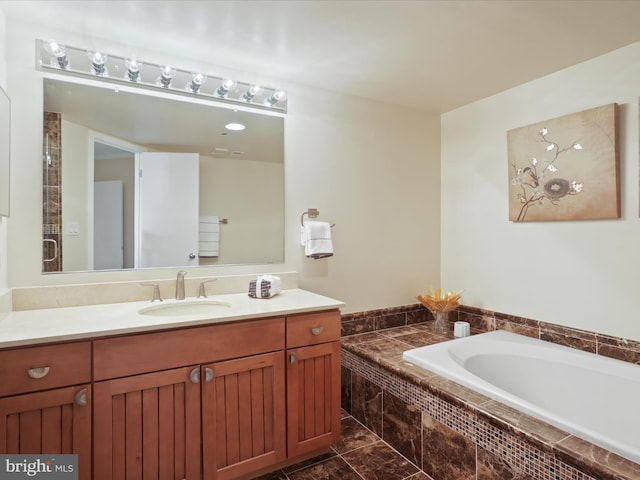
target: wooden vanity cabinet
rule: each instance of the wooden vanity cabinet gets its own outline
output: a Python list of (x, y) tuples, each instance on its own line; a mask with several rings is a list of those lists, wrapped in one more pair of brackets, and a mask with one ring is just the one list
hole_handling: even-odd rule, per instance
[(295, 457), (325, 448), (339, 441), (340, 437), (341, 419), (340, 383), (341, 379), (340, 340), (341, 321), (339, 311), (308, 314), (287, 317), (287, 424), (288, 456)]
[(139, 479), (200, 479), (200, 386), (198, 382), (199, 368), (190, 366), (98, 382), (94, 385), (94, 405), (95, 409), (94, 424), (94, 480)]
[(284, 317), (94, 340), (94, 463), (95, 479), (232, 479), (249, 472), (275, 464), (285, 458)]
[(263, 473), (327, 449), (340, 438), (340, 313), (337, 310), (125, 335), (47, 346), (0, 350), (0, 453), (78, 453), (80, 480), (185, 479), (229, 480), (252, 477), (254, 472)]
[(91, 480), (91, 438), (91, 350), (90, 341), (24, 348), (0, 351), (0, 454), (78, 454), (78, 471), (80, 480)]
[(203, 432), (203, 471), (205, 479), (229, 480), (242, 477), (283, 461), (286, 457), (286, 440), (284, 354), (283, 350), (260, 355), (209, 364), (202, 367), (202, 410)]

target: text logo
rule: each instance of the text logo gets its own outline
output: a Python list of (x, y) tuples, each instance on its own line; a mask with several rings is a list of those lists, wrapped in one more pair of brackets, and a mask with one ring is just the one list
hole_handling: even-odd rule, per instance
[(43, 455), (0, 455), (0, 480), (42, 479), (53, 480), (78, 480), (78, 455)]

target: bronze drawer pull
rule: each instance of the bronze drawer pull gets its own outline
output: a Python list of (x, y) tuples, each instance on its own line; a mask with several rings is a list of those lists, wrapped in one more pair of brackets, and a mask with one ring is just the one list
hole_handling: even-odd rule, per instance
[(323, 327), (321, 326), (317, 327), (311, 328), (311, 333), (316, 336), (320, 335), (323, 331)]
[(29, 377), (33, 378), (34, 379), (39, 379), (43, 378), (49, 373), (50, 369), (50, 367), (46, 366), (44, 367), (40, 367), (28, 369), (27, 373), (28, 373)]

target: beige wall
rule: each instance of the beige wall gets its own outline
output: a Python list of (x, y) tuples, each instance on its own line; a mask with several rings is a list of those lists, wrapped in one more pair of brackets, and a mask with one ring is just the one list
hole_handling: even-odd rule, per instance
[[(64, 155), (62, 159), (61, 178), (62, 188), (61, 203), (66, 206), (62, 211), (62, 254), (64, 271), (86, 270), (88, 266), (89, 249), (88, 244), (88, 229), (91, 228), (89, 213), (92, 206), (88, 198), (88, 180), (89, 130), (85, 127), (62, 119), (61, 124), (62, 143), (64, 147)], [(66, 227), (69, 222), (77, 222), (79, 226), (79, 235), (66, 235)]]
[(281, 263), (283, 250), (282, 233), (284, 226), (283, 210), (284, 172), (284, 164), (226, 158), (200, 157), (200, 215), (218, 215), (220, 219), (227, 218), (229, 223), (220, 225), (220, 244), (219, 257), (212, 259), (200, 258), (200, 264), (215, 264), (257, 263), (266, 261), (270, 263)]
[[(448, 289), (465, 289), (463, 301), (471, 305), (548, 322), (640, 340), (640, 271), (638, 201), (638, 100), (640, 94), (640, 44), (636, 44), (442, 115), (442, 280)], [(506, 132), (511, 129), (614, 102), (620, 105), (620, 149), (622, 216), (620, 220), (523, 223), (508, 222), (508, 177)]]
[[(439, 116), (309, 88), (248, 72), (237, 72), (210, 65), (196, 64), (187, 59), (167, 58), (140, 45), (139, 56), (152, 63), (168, 62), (187, 68), (263, 84), (280, 85), (289, 91), (289, 113), (285, 120), (285, 264), (229, 267), (199, 267), (198, 276), (295, 270), (299, 272), (301, 287), (345, 301), (345, 312), (358, 311), (413, 303), (415, 295), (440, 280), (440, 209)], [(175, 270), (148, 270), (133, 272), (76, 273), (41, 275), (40, 241), (42, 74), (35, 70), (35, 38), (52, 38), (74, 45), (99, 46), (107, 52), (126, 54), (132, 49), (107, 40), (100, 41), (58, 30), (51, 24), (36, 26), (13, 22), (8, 28), (8, 81), (18, 113), (13, 120), (16, 138), (20, 139), (13, 152), (12, 167), (15, 171), (12, 204), (16, 205), (9, 232), (9, 283), (11, 287), (175, 277)], [(322, 220), (333, 222), (335, 257), (323, 260), (306, 260), (299, 242), (300, 214), (310, 208), (319, 208)]]

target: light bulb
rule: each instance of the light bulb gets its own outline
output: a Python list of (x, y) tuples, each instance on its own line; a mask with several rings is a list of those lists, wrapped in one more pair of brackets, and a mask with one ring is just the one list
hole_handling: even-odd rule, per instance
[(54, 41), (43, 41), (43, 46), (45, 50), (48, 54), (52, 55), (50, 62), (51, 66), (56, 67), (63, 69), (68, 69), (69, 65), (68, 61), (66, 57), (66, 50), (64, 46), (59, 44)]
[(235, 85), (235, 81), (228, 79), (224, 79), (216, 91), (216, 95), (220, 97), (225, 97), (230, 89)]
[(253, 85), (242, 95), (242, 100), (246, 102), (249, 102), (260, 92), (261, 88), (259, 85)]
[(207, 79), (206, 75), (199, 73), (193, 73), (192, 78), (187, 85), (187, 90), (188, 90), (195, 94), (199, 92), (200, 89)]
[(172, 80), (176, 75), (176, 69), (169, 66), (165, 66), (162, 70), (161, 74), (158, 78), (156, 82), (158, 86), (165, 88), (169, 88)]
[(125, 78), (132, 82), (136, 82), (140, 81), (140, 69), (142, 65), (140, 61), (135, 59), (131, 59), (126, 61), (127, 70)]
[(272, 106), (286, 98), (286, 92), (285, 92), (281, 90), (277, 91), (268, 98), (266, 102), (270, 106)]
[(91, 73), (95, 75), (104, 76), (108, 76), (108, 71), (106, 67), (107, 56), (99, 52), (88, 52), (88, 55), (91, 62)]

